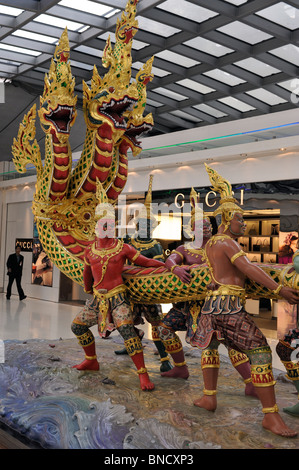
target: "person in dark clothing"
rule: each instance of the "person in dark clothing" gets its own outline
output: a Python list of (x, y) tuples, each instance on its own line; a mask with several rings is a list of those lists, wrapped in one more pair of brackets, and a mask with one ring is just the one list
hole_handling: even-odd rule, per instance
[(9, 255), (7, 262), (7, 273), (9, 277), (9, 282), (7, 288), (6, 298), (9, 300), (11, 295), (11, 289), (15, 279), (19, 295), (20, 300), (24, 300), (27, 296), (25, 295), (23, 290), (21, 286), (21, 282), (24, 258), (21, 254), (21, 246), (16, 246), (14, 254)]

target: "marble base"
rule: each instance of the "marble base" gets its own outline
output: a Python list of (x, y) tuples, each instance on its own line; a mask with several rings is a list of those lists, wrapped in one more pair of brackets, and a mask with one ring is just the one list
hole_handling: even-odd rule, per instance
[[(221, 363), (218, 386), (218, 409), (212, 413), (194, 406), (193, 401), (201, 396), (203, 385), (200, 363), (201, 352), (196, 349), (185, 348), (190, 375), (189, 380), (161, 378), (160, 373), (160, 362), (152, 341), (143, 340), (146, 365), (156, 388), (151, 392), (140, 391), (138, 376), (129, 355), (119, 356), (113, 351), (124, 348), (122, 340), (118, 335), (106, 340), (96, 338), (96, 345), (100, 366), (100, 372), (82, 372), (70, 367), (83, 360), (83, 352), (76, 339), (5, 341), (5, 362), (0, 365), (0, 422), (29, 441), (47, 449), (249, 449), (299, 449), (299, 438), (285, 439), (270, 433), (262, 428), (263, 415), (259, 400), (244, 395), (244, 383), (227, 358), (221, 355)], [(297, 391), (281, 371), (275, 370), (277, 400), (280, 410), (297, 402)], [(288, 425), (299, 432), (299, 419), (281, 412), (283, 418)]]

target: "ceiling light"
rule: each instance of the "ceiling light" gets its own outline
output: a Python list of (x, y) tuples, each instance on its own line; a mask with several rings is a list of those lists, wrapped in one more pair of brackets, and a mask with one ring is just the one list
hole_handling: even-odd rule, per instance
[(107, 14), (110, 16), (112, 12), (113, 14), (119, 12), (120, 10), (112, 8), (113, 7), (102, 5), (104, 4), (98, 4), (92, 1), (88, 0), (60, 0), (59, 5), (70, 8), (100, 16), (106, 16)]
[(42, 14), (37, 17), (33, 19), (33, 21), (50, 25), (51, 26), (55, 26), (63, 29), (67, 26), (68, 30), (74, 31), (78, 31), (80, 29), (84, 26), (82, 23), (75, 22), (64, 18), (61, 18), (46, 14)]
[(12, 35), (30, 39), (42, 42), (53, 44), (57, 42), (57, 38), (52, 37), (27, 31), (23, 30), (18, 30), (14, 32), (13, 31)]
[(29, 54), (27, 55), (37, 56), (41, 55), (41, 52), (35, 51), (32, 50), (19, 47), (13, 46), (6, 44), (0, 44), (0, 48), (5, 50), (7, 51), (11, 51), (23, 54)]
[(1, 5), (0, 8), (0, 14), (4, 14), (8, 15), (15, 16), (15, 17), (21, 14), (24, 10), (17, 8), (10, 7)]

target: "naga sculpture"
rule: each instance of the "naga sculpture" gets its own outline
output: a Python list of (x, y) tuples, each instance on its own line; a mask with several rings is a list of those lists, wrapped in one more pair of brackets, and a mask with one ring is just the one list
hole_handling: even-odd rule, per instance
[[(67, 30), (63, 32), (54, 54), (49, 71), (45, 78), (44, 89), (38, 112), (39, 121), (45, 134), (45, 157), (43, 163), (40, 149), (35, 137), (36, 106), (34, 105), (24, 117), (19, 127), (18, 135), (12, 144), (13, 162), (18, 172), (26, 172), (26, 165), (34, 165), (37, 173), (36, 189), (32, 207), (40, 240), (47, 255), (61, 271), (75, 282), (83, 286), (84, 251), (93, 238), (95, 225), (94, 216), (96, 204), (96, 180), (100, 181), (111, 204), (115, 204), (127, 181), (128, 169), (128, 150), (135, 156), (141, 153), (140, 136), (154, 127), (152, 114), (143, 115), (146, 102), (146, 86), (153, 78), (152, 70), (153, 57), (147, 61), (131, 84), (131, 51), (133, 38), (138, 29), (138, 22), (135, 17), (138, 0), (129, 0), (125, 10), (117, 21), (114, 48), (109, 38), (103, 51), (102, 64), (108, 70), (102, 79), (95, 65), (90, 87), (83, 81), (83, 108), (86, 127), (86, 135), (82, 155), (74, 168), (69, 138), (76, 119), (75, 80), (71, 73), (69, 44)], [(176, 275), (163, 268), (143, 268), (132, 266), (125, 267), (123, 275), (131, 302), (149, 304), (170, 303), (203, 298), (211, 280), (207, 264), (191, 266), (192, 281), (188, 284), (183, 283)], [(261, 264), (262, 268), (276, 281), (299, 290), (299, 276), (290, 265)], [(280, 298), (253, 281), (248, 281), (246, 291), (249, 298)]]
[(46, 74), (43, 95), (40, 99), (39, 120), (45, 135), (45, 159), (43, 164), (40, 149), (35, 137), (36, 106), (34, 105), (24, 117), (12, 147), (14, 165), (19, 172), (25, 172), (28, 164), (35, 165), (37, 174), (37, 181), (33, 204), (33, 210), (41, 243), (48, 255), (62, 272), (76, 282), (83, 285), (82, 275), (84, 250), (94, 235), (94, 213), (97, 202), (96, 197), (96, 180), (101, 181), (110, 203), (115, 204), (126, 182), (128, 172), (127, 153), (130, 148), (135, 156), (141, 151), (139, 136), (153, 127), (152, 115), (143, 116), (146, 100), (146, 84), (154, 78), (151, 72), (153, 58), (150, 59), (136, 75), (136, 79), (131, 85), (131, 54), (132, 40), (138, 29), (138, 23), (135, 19), (137, 0), (130, 0), (117, 23), (116, 30), (116, 42), (113, 48), (109, 38), (104, 49), (102, 61), (104, 67), (110, 68), (102, 79), (96, 67), (94, 68), (90, 87), (83, 81), (83, 109), (86, 126), (86, 134), (83, 151), (77, 164), (72, 171), (72, 153), (69, 143), (70, 132), (75, 122), (77, 113), (76, 109), (75, 80), (71, 73), (70, 52), (67, 29), (63, 33), (54, 54), (48, 74)]

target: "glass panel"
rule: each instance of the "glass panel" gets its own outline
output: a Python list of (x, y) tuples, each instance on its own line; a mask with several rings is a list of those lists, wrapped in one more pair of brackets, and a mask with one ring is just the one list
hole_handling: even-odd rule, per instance
[(221, 82), (231, 86), (235, 86), (241, 83), (245, 83), (245, 81), (235, 76), (223, 71), (219, 69), (214, 69), (214, 70), (207, 72), (206, 72), (202, 75), (205, 75)]
[(297, 66), (299, 66), (299, 47), (296, 46), (292, 44), (287, 44), (289, 45), (286, 45), (270, 51), (268, 52), (280, 58), (296, 65)]
[(75, 48), (76, 52), (77, 51), (98, 57), (102, 57), (103, 51), (87, 46), (82, 45)]
[(247, 3), (248, 0), (224, 0), (225, 2), (230, 3), (237, 6), (241, 5), (245, 3)]
[(163, 104), (151, 99), (147, 97), (146, 104), (150, 105), (154, 107), (158, 107), (163, 106)]
[(272, 36), (262, 31), (238, 21), (234, 21), (234, 22), (219, 28), (216, 30), (250, 44), (256, 44), (263, 41), (271, 38)]
[(201, 63), (192, 59), (173, 52), (168, 50), (164, 50), (155, 54), (155, 57), (158, 57), (169, 62), (173, 62), (174, 64), (183, 66), (184, 67), (189, 68), (199, 64)]
[(278, 85), (292, 93), (297, 93), (299, 88), (299, 81), (297, 78), (293, 78), (293, 79), (288, 80), (277, 83), (277, 85)]
[(223, 103), (236, 109), (242, 112), (245, 112), (250, 111), (255, 109), (257, 109), (233, 97), (227, 97), (225, 98), (219, 99), (218, 101)]
[[(134, 36), (133, 44), (132, 45), (132, 49), (139, 50), (149, 45), (150, 44), (140, 41), (136, 40)], [(110, 35), (110, 37), (111, 43), (115, 43), (115, 33), (111, 32), (106, 32), (99, 36), (98, 35), (98, 39), (101, 39), (106, 41)]]
[(169, 26), (163, 23), (163, 24), (153, 20), (140, 16), (137, 17), (138, 20), (139, 28), (157, 35), (165, 37), (169, 37), (181, 31), (180, 30), (171, 26)]
[(194, 117), (196, 116), (191, 115), (179, 110), (174, 110), (176, 111), (173, 111), (169, 114), (172, 114), (183, 119), (198, 123), (199, 122), (201, 122), (201, 119)]
[(6, 6), (0, 5), (0, 14), (4, 14), (9, 15), (16, 17), (21, 14), (24, 10), (17, 8), (10, 7)]
[(244, 60), (236, 62), (233, 64), (235, 65), (249, 71), (258, 75), (264, 77), (281, 72), (280, 70), (254, 58), (249, 58)]
[(212, 92), (216, 90), (215, 89), (208, 87), (197, 82), (193, 80), (189, 79), (184, 79), (176, 82), (178, 84), (186, 87), (198, 92), (202, 94), (207, 94)]
[(258, 89), (246, 92), (247, 94), (264, 102), (272, 106), (273, 105), (281, 104), (282, 103), (286, 103), (286, 100), (264, 89), (260, 88), (261, 89)]
[(56, 26), (60, 28), (65, 29), (65, 27), (72, 31), (77, 31), (84, 26), (83, 24), (75, 22), (62, 18), (60, 18), (46, 14), (42, 14), (37, 17), (33, 19), (33, 21), (46, 24), (52, 26)]
[(258, 15), (273, 22), (292, 30), (299, 28), (299, 10), (296, 8), (284, 2), (279, 2), (279, 3), (255, 13)]
[(87, 0), (60, 0), (59, 5), (70, 8), (100, 16), (102, 16), (106, 17), (107, 14), (111, 15), (111, 9), (113, 13), (113, 14), (119, 12), (120, 10), (98, 3)]
[(193, 106), (194, 108), (199, 110), (212, 116), (218, 118), (227, 116), (228, 115), (208, 105), (204, 104), (198, 104), (200, 105), (195, 105)]
[(71, 66), (80, 68), (86, 70), (93, 70), (93, 66), (91, 65), (80, 62), (74, 60), (70, 60)]
[(4, 59), (0, 58), (0, 63), (8, 65), (18, 66), (22, 64), (19, 62), (14, 61), (6, 59)]
[(200, 6), (196, 5), (184, 0), (180, 0), (179, 2), (175, 2), (172, 0), (166, 0), (165, 2), (157, 6), (157, 8), (162, 9), (177, 15), (190, 19), (199, 23), (203, 22), (209, 19), (218, 15), (218, 13), (209, 10)]
[(209, 40), (202, 37), (197, 37), (182, 43), (185, 45), (193, 48), (196, 49), (201, 52), (204, 52), (213, 56), (220, 57), (235, 51), (234, 50)]
[[(152, 71), (155, 76), (162, 77), (172, 74), (170, 72), (163, 70), (159, 68), (153, 66), (152, 69)], [(132, 68), (139, 70), (140, 69), (145, 65), (143, 64), (145, 63), (137, 61), (139, 62), (135, 62), (132, 64)]]
[(40, 34), (34, 33), (28, 31), (22, 30), (18, 30), (14, 32), (13, 31), (12, 35), (25, 38), (34, 40), (42, 42), (47, 43), (53, 44), (58, 42), (58, 39), (56, 38)]
[(159, 87), (153, 90), (152, 91), (156, 92), (172, 99), (174, 99), (178, 101), (182, 101), (186, 99), (188, 99), (188, 97), (182, 95), (167, 89), (162, 87)]
[(0, 49), (5, 49), (3, 50), (11, 51), (23, 54), (25, 54), (33, 56), (37, 56), (41, 55), (41, 52), (34, 51), (29, 49), (21, 48), (22, 47), (13, 46), (5, 44), (0, 44)]

